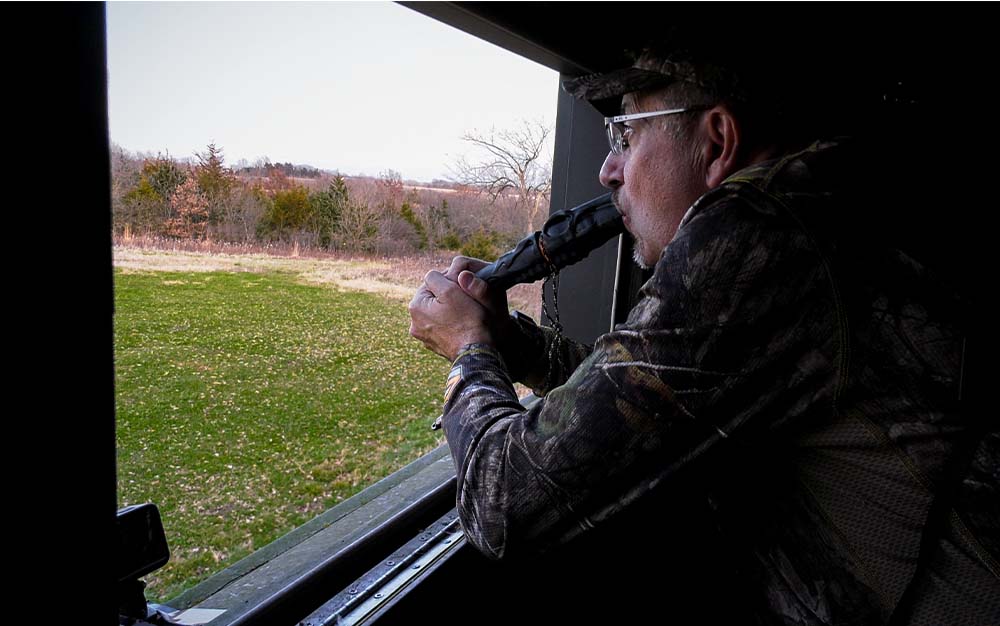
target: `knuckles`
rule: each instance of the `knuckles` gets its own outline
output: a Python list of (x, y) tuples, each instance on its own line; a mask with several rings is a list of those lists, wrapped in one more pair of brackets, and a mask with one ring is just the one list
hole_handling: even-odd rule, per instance
[(450, 266), (447, 272), (447, 277), (452, 280), (457, 280), (457, 275), (466, 270), (474, 272), (488, 264), (487, 262), (477, 259), (460, 255), (453, 258)]
[(457, 256), (453, 258), (446, 274), (450, 277), (457, 276), (466, 266), (468, 261), (467, 257), (461, 256)]

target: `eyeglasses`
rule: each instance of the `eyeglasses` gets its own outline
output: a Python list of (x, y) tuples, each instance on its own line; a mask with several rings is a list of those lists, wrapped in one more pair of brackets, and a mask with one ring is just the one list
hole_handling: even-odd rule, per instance
[(627, 135), (633, 130), (623, 123), (627, 121), (665, 115), (704, 110), (711, 107), (705, 106), (693, 106), (693, 107), (627, 114), (604, 118), (611, 152), (617, 155), (621, 155), (627, 143)]

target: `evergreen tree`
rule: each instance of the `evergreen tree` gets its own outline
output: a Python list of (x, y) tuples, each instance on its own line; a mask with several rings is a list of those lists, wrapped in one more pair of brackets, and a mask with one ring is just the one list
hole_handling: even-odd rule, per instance
[(342, 176), (337, 175), (326, 190), (314, 193), (309, 196), (313, 221), (313, 227), (321, 246), (325, 248), (330, 246), (333, 240), (333, 236), (339, 225), (340, 218), (349, 200), (349, 194), (347, 186)]
[(236, 181), (231, 171), (225, 167), (223, 150), (212, 142), (208, 145), (205, 153), (195, 153), (199, 163), (195, 167), (195, 176), (200, 192), (208, 201), (209, 222), (217, 223), (224, 212), (224, 206), (229, 200)]

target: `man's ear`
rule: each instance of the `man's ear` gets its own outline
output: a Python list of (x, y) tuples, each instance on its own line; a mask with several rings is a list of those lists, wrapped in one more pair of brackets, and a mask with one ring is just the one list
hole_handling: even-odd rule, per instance
[(739, 155), (741, 147), (742, 131), (738, 121), (729, 108), (724, 105), (718, 105), (709, 110), (703, 117), (703, 124), (704, 136), (707, 140), (704, 146), (707, 167), (705, 171), (705, 181), (709, 189), (717, 187), (729, 176), (742, 168)]

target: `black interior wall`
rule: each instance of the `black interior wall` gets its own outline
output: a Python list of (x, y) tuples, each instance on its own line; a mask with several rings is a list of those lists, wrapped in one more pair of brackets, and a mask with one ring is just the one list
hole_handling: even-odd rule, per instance
[(17, 590), (7, 604), (43, 623), (117, 624), (117, 609), (114, 593), (115, 517), (116, 513), (113, 339), (113, 300), (105, 16), (103, 3), (8, 4), (4, 8), (4, 180), (9, 278), (16, 286), (5, 296), (8, 346), (5, 388), (8, 395), (6, 441), (9, 463), (6, 499), (9, 546), (17, 565), (11, 569)]

